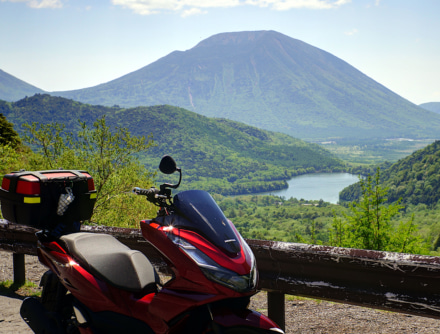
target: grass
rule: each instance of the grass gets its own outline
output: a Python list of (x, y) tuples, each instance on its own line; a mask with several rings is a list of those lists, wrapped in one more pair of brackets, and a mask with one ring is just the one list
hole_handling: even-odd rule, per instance
[(317, 304), (319, 304), (323, 302), (323, 300), (319, 299), (304, 297), (293, 295), (285, 295), (285, 300), (288, 301), (312, 301), (316, 303)]
[(41, 297), (41, 288), (37, 285), (31, 281), (27, 281), (21, 285), (15, 283), (11, 280), (7, 280), (0, 283), (0, 294), (8, 296), (11, 295), (16, 295), (24, 297)]

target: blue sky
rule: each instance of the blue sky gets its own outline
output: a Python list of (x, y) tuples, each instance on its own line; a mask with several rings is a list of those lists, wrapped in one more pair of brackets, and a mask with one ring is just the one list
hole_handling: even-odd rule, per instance
[(0, 69), (46, 91), (68, 90), (89, 87), (112, 80), (149, 64), (175, 50), (188, 50), (204, 39), (218, 33), (239, 31), (274, 30), (329, 52), (342, 59), (401, 96), (416, 104), (440, 101), (440, 0), (212, 0), (0, 0)]

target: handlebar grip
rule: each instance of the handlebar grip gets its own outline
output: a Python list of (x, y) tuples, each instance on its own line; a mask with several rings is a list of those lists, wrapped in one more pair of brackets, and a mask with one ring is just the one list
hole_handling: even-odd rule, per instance
[(155, 199), (157, 193), (158, 195), (159, 191), (159, 190), (153, 187), (148, 189), (143, 189), (138, 187), (134, 187), (136, 188), (133, 188), (132, 192), (138, 195), (142, 195), (147, 197), (147, 200), (151, 201)]

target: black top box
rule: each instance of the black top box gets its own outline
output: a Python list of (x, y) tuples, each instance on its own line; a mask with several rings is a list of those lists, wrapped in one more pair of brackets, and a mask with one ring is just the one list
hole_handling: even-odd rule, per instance
[(4, 218), (11, 222), (41, 229), (54, 229), (61, 223), (65, 226), (76, 224), (91, 218), (97, 194), (94, 185), (93, 179), (86, 171), (74, 170), (46, 170), (44, 171), (26, 171), (14, 172), (4, 175), (0, 192), (1, 210)]

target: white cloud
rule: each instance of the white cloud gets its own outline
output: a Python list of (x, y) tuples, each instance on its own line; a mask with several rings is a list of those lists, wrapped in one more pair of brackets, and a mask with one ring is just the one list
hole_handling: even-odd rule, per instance
[(440, 101), (440, 91), (436, 91), (432, 93), (432, 96), (431, 101), (434, 102)]
[(59, 8), (63, 7), (63, 3), (59, 0), (0, 0), (3, 2), (7, 1), (12, 2), (21, 2), (26, 3), (28, 7), (35, 8), (39, 8), (37, 9), (44, 8)]
[(374, 4), (368, 3), (366, 6), (366, 8), (371, 8), (372, 6), (376, 6), (376, 7), (380, 6), (380, 4), (381, 0), (374, 0)]
[(283, 11), (286, 10), (303, 8), (310, 9), (330, 9), (339, 7), (352, 1), (350, 0), (208, 0), (121, 0), (112, 0), (113, 5), (121, 6), (132, 10), (136, 13), (142, 15), (149, 15), (164, 12), (180, 12), (182, 16), (187, 16), (197, 14), (202, 14), (206, 13), (206, 9), (213, 8), (218, 8), (235, 7), (244, 5), (262, 7), (267, 7), (271, 9)]
[(246, 4), (254, 5), (261, 7), (269, 7), (278, 10), (283, 11), (281, 10), (300, 9), (302, 8), (307, 9), (329, 9), (336, 8), (345, 4), (351, 2), (351, 0), (246, 0)]
[(348, 36), (352, 36), (358, 33), (358, 30), (354, 28), (354, 29), (351, 30), (344, 33), (344, 34)]
[(198, 8), (194, 8), (194, 7), (187, 10), (184, 10), (181, 15), (182, 17), (186, 17), (194, 15), (199, 15), (208, 13), (207, 12), (206, 10), (202, 10)]

